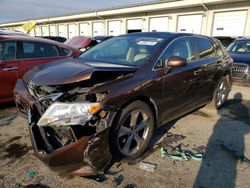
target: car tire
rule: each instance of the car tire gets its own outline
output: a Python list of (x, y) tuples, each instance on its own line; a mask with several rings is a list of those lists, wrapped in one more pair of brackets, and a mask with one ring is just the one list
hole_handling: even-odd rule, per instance
[(230, 91), (229, 82), (228, 84), (228, 80), (225, 76), (221, 78), (221, 79), (216, 86), (213, 96), (213, 97), (212, 101), (208, 104), (208, 108), (217, 110), (221, 108), (226, 101), (228, 97), (228, 95)]
[(154, 116), (152, 111), (150, 107), (145, 103), (141, 101), (136, 101), (131, 103), (122, 109), (117, 115), (112, 125), (110, 132), (110, 150), (112, 154), (115, 158), (119, 160), (124, 159), (129, 160), (138, 158), (147, 148), (151, 139), (154, 129)]

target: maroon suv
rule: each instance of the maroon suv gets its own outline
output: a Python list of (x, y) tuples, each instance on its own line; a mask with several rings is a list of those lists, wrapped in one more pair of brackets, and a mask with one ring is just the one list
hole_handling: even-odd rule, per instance
[(92, 48), (84, 53), (78, 58), (40, 65), (27, 73), (23, 79), (18, 80), (15, 90), (15, 99), (19, 112), (28, 119), (31, 140), (35, 151), (36, 156), (55, 170), (76, 175), (87, 175), (97, 173), (105, 169), (113, 157), (120, 159), (133, 159), (141, 155), (146, 149), (155, 128), (196, 109), (207, 104), (216, 109), (220, 108), (226, 100), (231, 87), (232, 64), (231, 59), (217, 40), (205, 36), (189, 34), (171, 33), (154, 33), (133, 33), (112, 38)]

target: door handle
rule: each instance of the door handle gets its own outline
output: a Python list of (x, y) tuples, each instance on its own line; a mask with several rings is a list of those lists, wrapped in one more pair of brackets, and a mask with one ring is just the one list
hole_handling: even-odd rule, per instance
[(8, 71), (19, 70), (19, 67), (7, 67), (2, 70), (4, 71)]
[(199, 75), (201, 73), (201, 69), (199, 69), (193, 72), (195, 76)]

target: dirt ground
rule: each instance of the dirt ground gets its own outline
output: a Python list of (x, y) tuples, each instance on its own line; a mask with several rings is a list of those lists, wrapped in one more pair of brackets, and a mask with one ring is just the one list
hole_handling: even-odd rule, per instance
[(0, 107), (0, 188), (19, 187), (61, 188), (74, 187), (124, 187), (128, 188), (139, 187), (168, 187), (172, 188), (189, 187), (212, 188), (210, 187), (227, 188), (233, 187), (248, 188), (250, 185), (250, 162), (246, 160), (243, 162), (229, 151), (222, 148), (221, 145), (226, 146), (232, 150), (238, 155), (244, 156), (250, 160), (250, 88), (239, 86), (233, 86), (229, 99), (224, 107), (216, 113), (205, 108), (199, 110), (164, 126), (156, 131), (151, 145), (155, 147), (155, 143), (165, 143), (161, 140), (166, 136), (167, 131), (176, 134), (185, 136), (185, 139), (172, 143), (172, 147), (181, 144), (182, 149), (192, 151), (197, 151), (197, 148), (205, 148), (205, 154), (202, 160), (198, 161), (193, 159), (186, 161), (173, 161), (173, 159), (167, 156), (162, 158), (160, 154), (160, 148), (152, 149), (145, 154), (146, 158), (141, 160), (152, 163), (157, 165), (156, 171), (152, 172), (145, 171), (139, 168), (139, 163), (131, 162), (114, 163), (106, 176), (106, 180), (99, 182), (90, 178), (76, 177), (71, 178), (67, 177), (60, 177), (55, 173), (49, 170), (46, 166), (33, 156), (27, 126), (26, 120), (18, 116), (12, 103)]

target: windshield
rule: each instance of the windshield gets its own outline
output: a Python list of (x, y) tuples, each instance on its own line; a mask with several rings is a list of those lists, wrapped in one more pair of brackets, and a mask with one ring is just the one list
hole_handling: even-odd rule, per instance
[(160, 47), (164, 40), (165, 39), (159, 38), (146, 37), (130, 36), (122, 36), (120, 37), (115, 37), (101, 43), (82, 54), (79, 58), (81, 58), (87, 61), (94, 62), (105, 62), (117, 64), (137, 66), (147, 62), (148, 58)]
[(239, 41), (234, 41), (227, 49), (228, 52), (232, 52), (243, 53), (250, 53), (250, 40), (237, 40)]

